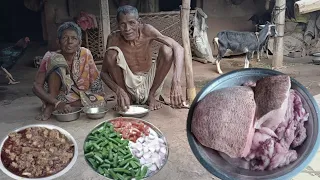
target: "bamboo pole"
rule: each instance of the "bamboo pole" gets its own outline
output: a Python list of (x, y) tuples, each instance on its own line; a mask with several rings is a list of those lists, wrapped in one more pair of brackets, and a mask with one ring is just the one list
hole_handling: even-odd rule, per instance
[(100, 0), (100, 15), (102, 24), (103, 34), (103, 52), (105, 52), (106, 48), (108, 35), (109, 35), (111, 31), (110, 28), (110, 24), (109, 7), (108, 0)]
[(318, 0), (302, 0), (295, 2), (295, 9), (297, 9), (299, 13), (300, 14), (304, 14), (320, 10), (320, 1)]
[(285, 14), (286, 4), (286, 0), (276, 0), (275, 6), (275, 10), (274, 14), (276, 29), (278, 34), (274, 41), (274, 48), (272, 66), (275, 68), (279, 68), (283, 66), (283, 49), (284, 51), (283, 42), (284, 31), (285, 19)]
[(182, 0), (181, 15), (181, 23), (182, 37), (182, 41), (184, 49), (185, 70), (186, 80), (187, 90), (186, 88), (187, 96), (187, 100), (190, 105), (193, 101), (196, 95), (196, 90), (194, 84), (193, 76), (192, 59), (190, 43), (189, 34), (189, 25), (190, 5), (190, 1), (192, 0)]

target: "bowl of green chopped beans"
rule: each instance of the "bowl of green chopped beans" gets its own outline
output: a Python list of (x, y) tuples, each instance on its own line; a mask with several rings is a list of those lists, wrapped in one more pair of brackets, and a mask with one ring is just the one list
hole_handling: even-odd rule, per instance
[(99, 124), (94, 128), (90, 132), (87, 136), (84, 143), (84, 156), (87, 163), (95, 172), (109, 179), (130, 180), (142, 180), (153, 176), (161, 170), (168, 160), (169, 150), (167, 141), (162, 132), (156, 127), (150, 123), (141, 119), (122, 117), (111, 119)]

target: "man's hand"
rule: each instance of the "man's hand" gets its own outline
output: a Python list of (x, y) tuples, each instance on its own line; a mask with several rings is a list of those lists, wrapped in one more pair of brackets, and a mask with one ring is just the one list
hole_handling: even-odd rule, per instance
[(125, 111), (127, 111), (130, 105), (130, 99), (128, 95), (123, 89), (119, 87), (116, 92), (117, 100), (118, 108), (119, 106), (120, 110)]
[(183, 103), (182, 92), (180, 83), (178, 83), (174, 81), (172, 81), (172, 83), (170, 95), (170, 101), (173, 108), (179, 108), (183, 107)]

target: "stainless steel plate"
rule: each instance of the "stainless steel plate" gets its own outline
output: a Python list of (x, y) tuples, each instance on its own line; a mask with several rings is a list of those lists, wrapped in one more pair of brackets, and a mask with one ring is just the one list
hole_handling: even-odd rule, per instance
[[(50, 180), (55, 179), (63, 175), (69, 171), (73, 166), (76, 162), (78, 155), (78, 146), (75, 139), (73, 137), (70, 133), (63, 129), (57, 126), (52, 125), (48, 124), (35, 124), (31, 125), (28, 125), (14, 130), (11, 132), (18, 132), (27, 128), (34, 127), (42, 127), (50, 129), (55, 129), (66, 136), (74, 145), (74, 154), (72, 159), (68, 165), (64, 169), (57, 173), (53, 175), (47, 177), (39, 178), (27, 178), (18, 176), (12, 173), (8, 170), (7, 170), (2, 162), (2, 159), (0, 158), (0, 168), (5, 174), (14, 179), (24, 180), (22, 179), (29, 180)], [(1, 158), (1, 154), (3, 146), (5, 142), (8, 138), (8, 134), (2, 141), (0, 147), (0, 156)]]
[(230, 72), (219, 77), (209, 83), (199, 92), (191, 106), (188, 114), (187, 125), (187, 135), (189, 144), (195, 156), (198, 160), (210, 173), (223, 180), (249, 180), (262, 179), (285, 180), (290, 179), (295, 176), (305, 168), (309, 164), (316, 154), (319, 148), (320, 142), (320, 136), (319, 129), (320, 131), (319, 116), (319, 108), (313, 97), (304, 86), (291, 77), (291, 88), (297, 90), (301, 97), (304, 107), (310, 114), (309, 119), (306, 124), (307, 134), (307, 138), (301, 147), (297, 148), (298, 158), (296, 161), (285, 167), (270, 171), (252, 171), (239, 168), (229, 163), (223, 159), (217, 151), (207, 148), (201, 145), (194, 136), (191, 131), (191, 123), (194, 110), (198, 102), (211, 92), (222, 88), (240, 85), (250, 80), (254, 81), (254, 82), (263, 77), (282, 74), (280, 72), (268, 69), (254, 68), (250, 68), (246, 69), (243, 69)]
[[(169, 145), (163, 133), (155, 126), (149, 122), (144, 120), (130, 117), (119, 117), (117, 118), (109, 119), (105, 121), (100, 123), (91, 130), (86, 137), (84, 142), (83, 149), (84, 151), (85, 149), (85, 142), (87, 142), (87, 139), (90, 133), (96, 129), (102, 127), (105, 122), (109, 122), (111, 121), (120, 119), (124, 121), (137, 122), (141, 122), (147, 125), (158, 134), (158, 137), (163, 139), (166, 145), (166, 149), (167, 153), (165, 159), (165, 161), (162, 167), (157, 171), (151, 174), (146, 178), (145, 179), (149, 178), (153, 176), (162, 170), (162, 169), (166, 164), (168, 160), (169, 156)], [(85, 159), (86, 161), (89, 166), (94, 170), (94, 169), (91, 165), (85, 157)], [(108, 177), (103, 176), (104, 178), (108, 179), (110, 178), (106, 178)], [(102, 175), (97, 172), (98, 174), (102, 176)]]

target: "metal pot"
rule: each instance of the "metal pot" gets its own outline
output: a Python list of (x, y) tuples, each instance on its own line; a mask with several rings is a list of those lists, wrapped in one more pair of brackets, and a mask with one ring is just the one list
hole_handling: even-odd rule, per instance
[(284, 167), (269, 171), (252, 171), (236, 167), (228, 162), (223, 158), (220, 155), (217, 151), (207, 148), (201, 145), (194, 136), (191, 131), (191, 123), (194, 109), (198, 102), (211, 92), (222, 88), (240, 85), (251, 80), (254, 82), (263, 77), (284, 74), (277, 71), (267, 69), (255, 68), (249, 68), (247, 69), (235, 70), (219, 77), (209, 83), (198, 93), (191, 106), (188, 114), (187, 125), (187, 135), (189, 144), (195, 156), (198, 160), (210, 173), (223, 180), (249, 180), (264, 179), (283, 180), (290, 179), (306, 168), (316, 154), (320, 144), (320, 139), (319, 108), (315, 100), (305, 87), (293, 78), (291, 78), (291, 88), (297, 90), (301, 97), (305, 110), (310, 113), (309, 119), (306, 123), (307, 134), (307, 138), (303, 144), (298, 148), (296, 149), (298, 154), (298, 159), (292, 163)]

